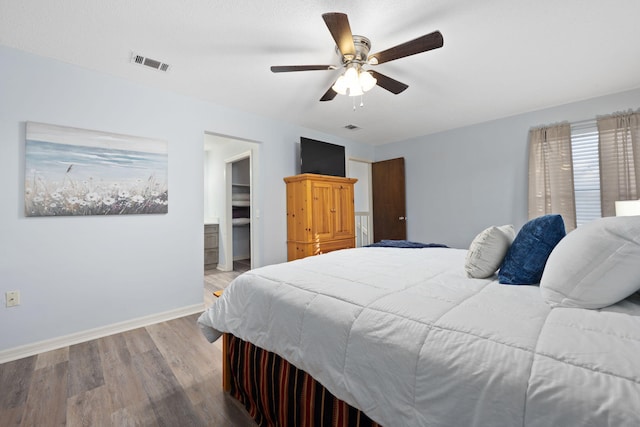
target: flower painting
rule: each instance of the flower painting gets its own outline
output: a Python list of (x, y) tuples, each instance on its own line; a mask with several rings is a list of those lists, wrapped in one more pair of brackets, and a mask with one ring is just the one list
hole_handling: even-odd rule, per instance
[(168, 212), (168, 183), (167, 179), (168, 153), (166, 141), (37, 123), (28, 122), (26, 130), (25, 165), (25, 216), (121, 215), (126, 214), (159, 214)]

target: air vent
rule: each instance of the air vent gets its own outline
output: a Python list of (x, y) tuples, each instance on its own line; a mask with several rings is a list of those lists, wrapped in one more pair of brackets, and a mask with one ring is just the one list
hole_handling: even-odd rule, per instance
[(160, 71), (167, 72), (170, 68), (169, 64), (164, 63), (160, 61), (153, 59), (134, 53), (132, 53), (131, 62), (135, 64), (142, 65)]
[(353, 124), (349, 124), (343, 127), (349, 130), (356, 130), (360, 129), (359, 127)]

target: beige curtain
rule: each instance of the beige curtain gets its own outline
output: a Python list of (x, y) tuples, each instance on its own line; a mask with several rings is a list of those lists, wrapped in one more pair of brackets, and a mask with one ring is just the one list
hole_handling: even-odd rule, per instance
[(571, 145), (571, 132), (569, 123), (563, 123), (557, 125), (532, 129), (529, 133), (529, 220), (542, 215), (554, 213), (562, 215), (567, 232), (576, 228), (576, 216)]
[(615, 200), (634, 200), (640, 198), (640, 112), (627, 112), (604, 117), (598, 117), (597, 122), (599, 134), (600, 175), (601, 185), (602, 216), (615, 216)]

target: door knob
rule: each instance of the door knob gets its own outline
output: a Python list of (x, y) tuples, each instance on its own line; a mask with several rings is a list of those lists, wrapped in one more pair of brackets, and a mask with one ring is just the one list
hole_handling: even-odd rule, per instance
[(402, 216), (398, 218), (400, 219), (398, 220), (402, 220), (401, 221), (406, 219), (404, 218), (406, 217)]

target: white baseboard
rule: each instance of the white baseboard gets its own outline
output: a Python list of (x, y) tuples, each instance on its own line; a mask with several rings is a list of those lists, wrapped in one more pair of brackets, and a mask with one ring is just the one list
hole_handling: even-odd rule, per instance
[(197, 304), (188, 306), (129, 320), (79, 332), (59, 337), (33, 343), (0, 351), (0, 364), (52, 350), (88, 341), (110, 335), (154, 324), (197, 313), (204, 311), (204, 304)]

